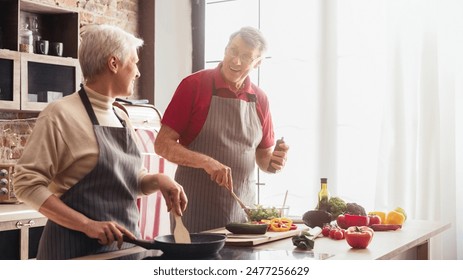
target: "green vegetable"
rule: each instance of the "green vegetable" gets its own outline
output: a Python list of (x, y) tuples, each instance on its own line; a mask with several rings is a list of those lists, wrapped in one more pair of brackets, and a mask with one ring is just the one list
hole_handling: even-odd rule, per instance
[(367, 216), (365, 209), (360, 205), (356, 203), (347, 203), (346, 206), (347, 207), (346, 212), (353, 215)]
[(260, 221), (264, 219), (269, 220), (269, 219), (278, 218), (280, 217), (280, 210), (275, 207), (264, 207), (261, 205), (256, 205), (256, 207), (254, 208), (250, 208), (250, 217), (251, 221)]
[(225, 228), (229, 231), (236, 234), (265, 234), (267, 230), (268, 226), (267, 224), (260, 224), (240, 223), (228, 223)]
[(331, 213), (332, 217), (332, 220), (334, 220), (341, 214), (342, 214), (347, 211), (347, 206), (346, 202), (342, 199), (338, 197), (331, 197), (328, 203), (328, 208), (329, 208), (328, 212)]
[(317, 226), (321, 228), (323, 225), (331, 222), (331, 214), (325, 211), (319, 210), (310, 210), (303, 214), (302, 220), (304, 221), (304, 224), (311, 228), (313, 228)]
[(315, 241), (313, 240), (317, 237), (312, 235), (307, 231), (302, 231), (299, 233), (300, 234), (293, 237), (292, 236), (292, 241), (293, 245), (300, 249), (307, 250), (312, 250), (314, 247)]

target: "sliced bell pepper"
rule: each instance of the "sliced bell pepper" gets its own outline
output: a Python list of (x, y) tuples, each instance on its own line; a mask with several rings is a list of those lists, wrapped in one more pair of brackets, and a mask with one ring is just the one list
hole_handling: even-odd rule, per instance
[(273, 231), (278, 232), (282, 232), (289, 231), (291, 228), (293, 224), (292, 220), (287, 218), (275, 218), (270, 221), (270, 230)]

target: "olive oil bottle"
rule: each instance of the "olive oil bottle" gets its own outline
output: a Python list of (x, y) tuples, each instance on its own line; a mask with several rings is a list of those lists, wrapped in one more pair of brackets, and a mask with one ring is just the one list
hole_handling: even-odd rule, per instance
[(317, 209), (320, 210), (328, 211), (329, 209), (328, 210), (329, 205), (328, 202), (330, 198), (330, 194), (327, 187), (327, 178), (321, 178), (321, 188), (318, 194), (318, 202)]

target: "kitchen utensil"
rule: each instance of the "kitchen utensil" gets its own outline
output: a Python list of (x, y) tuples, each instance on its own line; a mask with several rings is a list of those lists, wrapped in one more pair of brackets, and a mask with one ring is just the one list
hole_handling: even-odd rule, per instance
[(286, 208), (287, 210), (286, 205), (286, 204), (288, 193), (288, 189), (285, 194), (284, 200), (282, 206), (280, 210), (280, 217), (284, 217), (288, 215), (288, 213), (285, 213)]
[(162, 250), (163, 255), (174, 257), (183, 257), (192, 258), (216, 254), (224, 247), (227, 236), (222, 234), (202, 233), (190, 233), (191, 243), (176, 243), (173, 235), (165, 235), (154, 238), (154, 240), (143, 240), (137, 239), (133, 240), (124, 235), (123, 238), (125, 242), (137, 245), (146, 249)]
[(242, 209), (243, 209), (246, 214), (248, 219), (251, 220), (251, 213), (247, 206), (243, 203), (239, 197), (232, 191), (231, 192), (231, 193), (234, 198), (238, 203)]
[(175, 226), (173, 234), (174, 234), (175, 242), (178, 243), (191, 243), (191, 240), (190, 235), (188, 231), (184, 225), (182, 221), (182, 220), (181, 216), (180, 216), (175, 213), (174, 212), (175, 220)]
[[(282, 149), (279, 145), (286, 142), (284, 142), (284, 137), (281, 137), (281, 139), (278, 139), (276, 143), (274, 148), (274, 152), (277, 151), (281, 151)], [(267, 169), (267, 171), (271, 173), (275, 173), (277, 172), (276, 169), (270, 164), (274, 163), (278, 164), (279, 163), (274, 160), (271, 160)]]

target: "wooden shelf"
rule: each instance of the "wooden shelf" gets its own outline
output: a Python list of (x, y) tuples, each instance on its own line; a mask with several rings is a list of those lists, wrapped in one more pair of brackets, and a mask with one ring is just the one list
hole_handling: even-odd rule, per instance
[[(29, 93), (36, 94), (40, 92), (62, 92), (63, 96), (76, 91), (81, 80), (80, 67), (78, 61), (79, 31), (79, 14), (77, 10), (69, 9), (23, 0), (0, 0), (0, 25), (2, 32), (2, 49), (0, 49), (0, 68), (2, 72), (0, 79), (0, 89), (5, 90), (4, 94), (0, 91), (0, 110), (12, 110), (41, 111), (48, 103), (46, 102), (34, 102), (29, 99)], [(63, 57), (19, 52), (19, 33), (22, 26), (27, 23), (30, 27), (32, 18), (37, 19), (41, 39), (51, 42), (63, 42)]]

